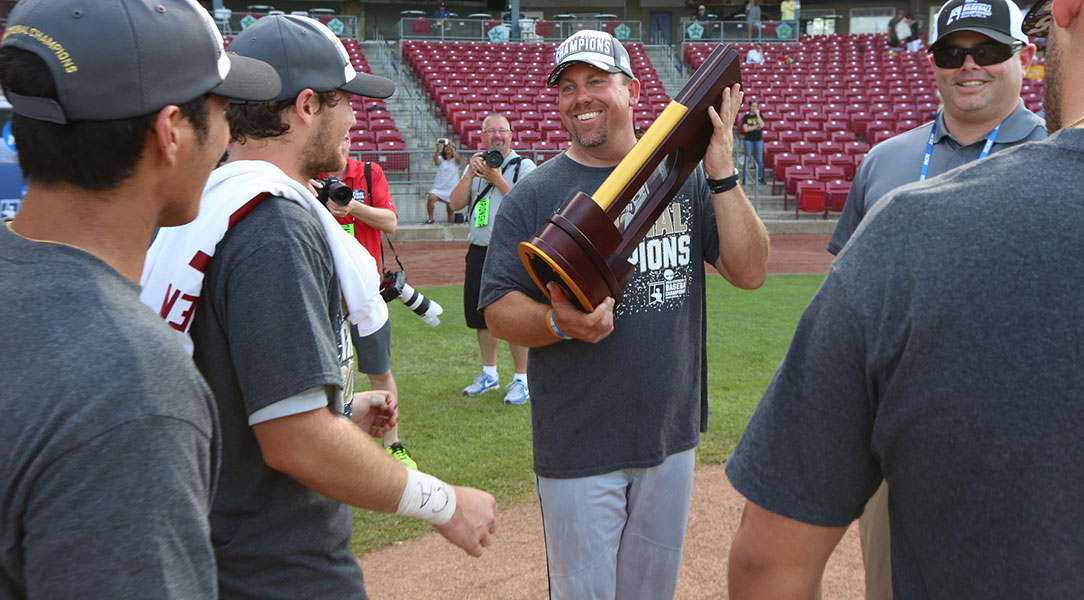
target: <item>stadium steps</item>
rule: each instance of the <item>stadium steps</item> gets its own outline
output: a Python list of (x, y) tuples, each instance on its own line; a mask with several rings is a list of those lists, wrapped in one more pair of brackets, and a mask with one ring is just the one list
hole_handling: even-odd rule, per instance
[[(395, 81), (397, 85), (396, 93), (387, 101), (387, 106), (401, 133), (408, 150), (430, 150), (443, 132), (443, 125), (429, 109), (425, 93), (415, 82), (408, 69), (400, 63), (396, 46), (378, 40), (377, 42), (360, 42), (361, 49), (374, 73)], [(389, 183), (399, 216), (401, 226), (423, 223), (426, 217), (425, 198), (435, 176), (435, 168), (431, 160), (431, 154), (416, 152), (412, 154), (410, 180), (389, 175)]]
[(644, 49), (662, 83), (667, 94), (672, 98), (682, 89), (691, 76), (692, 72), (687, 65), (683, 64), (681, 55), (676, 52), (673, 46), (656, 46), (644, 45)]

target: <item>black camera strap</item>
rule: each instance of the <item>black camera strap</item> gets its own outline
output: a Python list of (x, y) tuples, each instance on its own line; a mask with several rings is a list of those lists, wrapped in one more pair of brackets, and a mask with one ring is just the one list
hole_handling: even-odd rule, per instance
[[(509, 167), (515, 165), (515, 170), (513, 174), (512, 183), (514, 184), (517, 182), (521, 164), (523, 157), (518, 156), (511, 160), (501, 168), (502, 174)], [(493, 183), (487, 181), (487, 184), (472, 202), (468, 214), (468, 218), (472, 215), (477, 204), (493, 187)]]
[[(372, 173), (371, 162), (367, 161), (364, 164), (364, 175), (367, 187), (367, 197), (369, 204), (375, 208), (375, 202), (372, 195)], [(392, 252), (396, 262), (402, 271), (404, 268), (392, 243), (389, 237), (382, 234), (381, 239), (386, 241)], [(382, 242), (380, 247), (381, 257), (381, 265), (386, 264), (384, 253), (384, 247)]]

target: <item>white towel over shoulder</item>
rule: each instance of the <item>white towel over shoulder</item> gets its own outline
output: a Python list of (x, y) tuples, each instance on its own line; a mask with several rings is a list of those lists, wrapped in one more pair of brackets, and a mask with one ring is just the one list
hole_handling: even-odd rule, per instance
[(306, 208), (319, 220), (327, 238), (351, 323), (357, 326), (362, 337), (375, 332), (388, 320), (387, 306), (379, 294), (380, 278), (375, 261), (368, 251), (342, 228), (329, 212), (305, 186), (290, 178), (276, 166), (264, 161), (238, 161), (222, 166), (212, 172), (203, 193), (198, 217), (187, 225), (161, 229), (148, 252), (141, 278), (141, 301), (153, 309), (182, 335), (185, 347), (191, 355), (193, 346), (189, 331), (202, 288), (205, 266), (230, 226), (231, 217), (255, 197), (265, 192), (292, 200)]

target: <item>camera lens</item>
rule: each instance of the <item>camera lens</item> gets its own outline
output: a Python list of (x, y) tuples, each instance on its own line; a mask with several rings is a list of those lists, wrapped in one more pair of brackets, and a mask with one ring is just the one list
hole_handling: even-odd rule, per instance
[(488, 166), (495, 168), (499, 168), (503, 164), (504, 160), (503, 154), (498, 150), (490, 150), (485, 153), (483, 157)]
[(324, 186), (319, 190), (317, 197), (321, 203), (325, 203), (330, 200), (341, 206), (348, 206), (353, 197), (353, 190), (334, 176), (328, 176), (327, 178), (320, 180)]

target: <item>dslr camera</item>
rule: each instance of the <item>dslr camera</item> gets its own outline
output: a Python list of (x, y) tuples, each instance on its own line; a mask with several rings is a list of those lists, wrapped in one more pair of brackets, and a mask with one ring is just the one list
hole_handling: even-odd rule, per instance
[(497, 150), (489, 150), (483, 154), (483, 159), (487, 165), (493, 168), (500, 168), (504, 161), (504, 157), (501, 151)]
[(393, 271), (385, 270), (380, 289), (381, 297), (388, 303), (395, 299), (399, 299), (428, 325), (433, 328), (439, 324), (439, 317), (443, 312), (442, 307), (437, 303), (430, 300), (406, 283), (406, 275), (403, 270)]
[(353, 197), (353, 190), (338, 178), (334, 176), (329, 176), (323, 179), (317, 179), (324, 185), (318, 191), (317, 199), (325, 205), (329, 199), (340, 206), (345, 206), (349, 204)]

